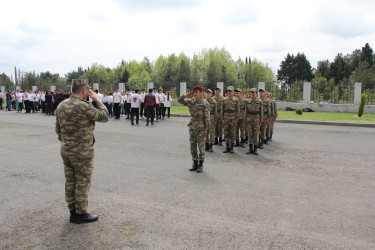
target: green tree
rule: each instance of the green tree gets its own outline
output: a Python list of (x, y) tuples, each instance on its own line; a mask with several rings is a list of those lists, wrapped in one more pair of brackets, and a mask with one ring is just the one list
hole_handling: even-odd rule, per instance
[(328, 79), (330, 74), (330, 64), (329, 60), (325, 60), (323, 61), (318, 61), (317, 66), (317, 67), (315, 75), (317, 77), (323, 77)]
[[(215, 86), (217, 82), (218, 76), (216, 67), (213, 61), (211, 61), (208, 68), (207, 72), (207, 76), (208, 82), (210, 87)], [(206, 87), (205, 85), (204, 87)]]
[(369, 65), (371, 67), (374, 63), (373, 58), (374, 56), (373, 51), (369, 44), (367, 42), (363, 48), (362, 46), (361, 61), (362, 62), (366, 61)]

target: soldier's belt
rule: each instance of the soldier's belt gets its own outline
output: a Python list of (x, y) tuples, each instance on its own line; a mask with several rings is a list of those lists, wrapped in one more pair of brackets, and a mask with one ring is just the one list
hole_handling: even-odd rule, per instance
[(238, 111), (232, 110), (224, 110), (224, 113), (236, 113)]
[(258, 112), (247, 112), (247, 114), (254, 115), (260, 115), (260, 114), (259, 110)]
[(267, 112), (264, 112), (264, 114), (268, 114), (268, 110)]

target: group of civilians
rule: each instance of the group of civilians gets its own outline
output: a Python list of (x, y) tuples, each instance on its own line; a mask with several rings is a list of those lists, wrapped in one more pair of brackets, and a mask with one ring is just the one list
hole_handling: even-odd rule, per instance
[[(169, 90), (164, 93), (161, 89), (152, 88), (148, 90), (148, 93), (145, 93), (145, 89), (140, 90), (136, 89), (127, 89), (127, 91), (120, 93), (117, 88), (113, 93), (100, 92), (96, 89), (95, 91), (108, 110), (110, 117), (114, 117), (114, 119), (120, 119), (120, 116), (126, 116), (126, 119), (130, 119), (133, 126), (135, 117), (135, 124), (139, 124), (139, 119), (147, 119), (147, 127), (150, 122), (152, 126), (155, 121), (163, 120), (165, 116), (170, 117), (170, 109), (172, 105), (172, 98)], [(57, 106), (64, 100), (70, 97), (70, 91), (57, 90), (53, 92), (50, 90), (34, 91), (18, 90), (15, 92), (8, 90), (4, 95), (0, 89), (0, 107), (3, 111), (3, 103), (4, 101), (6, 110), (21, 112), (25, 109), (25, 113), (36, 113), (41, 112), (47, 115), (54, 115)], [(91, 98), (87, 97), (87, 101), (92, 102)], [(92, 103), (95, 107), (95, 102)]]

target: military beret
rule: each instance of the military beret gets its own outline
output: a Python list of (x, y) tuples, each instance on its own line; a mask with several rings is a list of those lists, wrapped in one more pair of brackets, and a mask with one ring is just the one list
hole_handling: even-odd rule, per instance
[(227, 86), (227, 91), (234, 91), (234, 90), (233, 86), (229, 86), (228, 88)]
[(264, 89), (263, 88), (259, 88), (259, 92), (264, 92)]
[(211, 89), (207, 89), (206, 92), (212, 93), (212, 90)]
[(257, 93), (257, 89), (255, 88), (251, 88), (250, 92), (254, 92)]
[(241, 92), (243, 91), (239, 88), (238, 88), (234, 91), (237, 92)]
[(72, 82), (72, 87), (73, 91), (76, 90), (78, 90), (84, 87), (87, 87), (88, 85), (88, 79), (73, 79)]
[(193, 90), (196, 90), (197, 89), (201, 91), (202, 92), (203, 92), (203, 88), (200, 86), (198, 85), (194, 87)]

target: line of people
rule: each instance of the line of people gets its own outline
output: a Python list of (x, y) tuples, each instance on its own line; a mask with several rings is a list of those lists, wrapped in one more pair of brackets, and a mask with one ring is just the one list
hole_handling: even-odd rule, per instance
[(272, 99), (272, 95), (263, 89), (259, 89), (259, 99), (257, 89), (253, 87), (250, 91), (250, 96), (247, 98), (247, 92), (237, 88), (236, 90), (231, 86), (228, 87), (223, 98), (220, 87), (215, 88), (215, 97), (209, 88), (206, 92), (206, 100), (202, 97), (203, 89), (201, 86), (195, 86), (192, 91), (178, 99), (178, 102), (189, 107), (189, 111), (192, 117), (188, 125), (189, 129), (191, 154), (193, 161), (193, 165), (190, 171), (196, 171), (199, 173), (203, 171), (203, 163), (205, 159), (205, 151), (213, 152), (213, 145), (217, 145), (222, 146), (224, 141), (227, 144), (223, 153), (234, 153), (234, 147), (245, 147), (245, 143), (249, 144), (249, 149), (245, 154), (251, 154), (258, 155), (258, 148), (263, 149), (264, 145), (272, 140), (274, 124), (277, 117), (277, 109), (276, 102)]

